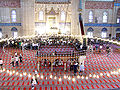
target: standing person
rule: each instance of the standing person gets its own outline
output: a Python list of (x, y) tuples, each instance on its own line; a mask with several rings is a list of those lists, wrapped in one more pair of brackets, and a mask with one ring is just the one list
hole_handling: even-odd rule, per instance
[(18, 64), (18, 56), (17, 55), (15, 56), (16, 66), (20, 66)]
[(31, 81), (32, 89), (34, 89), (34, 84), (35, 86), (38, 82), (36, 78), (34, 77), (36, 76), (32, 77)]
[(100, 45), (99, 51), (100, 53), (102, 49), (102, 45)]
[(80, 70), (79, 74), (82, 75), (84, 71), (84, 66), (81, 62), (80, 69)]
[(107, 58), (109, 56), (110, 50), (109, 45), (106, 46)]
[(71, 60), (70, 67), (70, 71), (74, 70), (73, 69), (73, 60)]
[(17, 56), (17, 52), (15, 52), (15, 56)]
[(21, 53), (19, 57), (20, 61), (21, 63), (22, 61), (22, 57)]
[(12, 55), (11, 62), (11, 63), (14, 68), (14, 57)]
[(3, 61), (0, 57), (0, 66), (3, 71), (3, 66), (2, 68), (3, 64)]
[(76, 77), (77, 73), (77, 70), (78, 64), (75, 60), (73, 67), (74, 67), (74, 74)]

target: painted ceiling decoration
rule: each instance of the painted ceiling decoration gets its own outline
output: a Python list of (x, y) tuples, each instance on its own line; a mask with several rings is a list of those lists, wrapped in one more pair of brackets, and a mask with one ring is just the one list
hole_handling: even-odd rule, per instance
[(86, 1), (85, 4), (85, 9), (113, 9), (113, 2), (108, 2), (106, 1), (107, 2), (98, 1), (100, 2), (96, 1)]
[(36, 3), (47, 4), (66, 4), (70, 3), (71, 0), (36, 0)]
[(16, 8), (20, 8), (20, 0), (0, 0), (0, 7), (5, 7)]

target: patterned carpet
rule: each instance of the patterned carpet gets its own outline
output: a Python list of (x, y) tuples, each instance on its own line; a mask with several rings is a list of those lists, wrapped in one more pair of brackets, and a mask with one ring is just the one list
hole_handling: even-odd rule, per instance
[[(88, 52), (87, 53), (87, 59), (85, 62), (85, 71), (82, 77), (78, 75), (76, 76), (75, 77), (73, 71), (69, 72), (69, 67), (67, 67), (67, 71), (65, 71), (64, 72), (63, 67), (54, 67), (54, 71), (52, 72), (50, 71), (50, 67), (41, 67), (37, 77), (38, 81), (38, 85), (35, 85), (35, 89), (33, 90), (72, 90), (91, 89), (95, 89), (99, 90), (108, 89), (120, 89), (120, 53), (116, 52), (113, 51), (108, 58), (104, 49), (100, 54), (97, 53), (92, 54)], [(4, 63), (3, 67), (4, 67), (3, 71), (0, 71), (0, 90), (31, 90), (31, 84), (30, 82), (35, 70), (37, 70), (36, 57), (35, 58), (36, 52), (35, 50), (25, 50), (24, 53), (24, 58), (23, 63), (21, 63), (20, 62), (19, 67), (12, 67), (10, 59), (11, 55), (9, 55), (13, 52), (18, 51), (18, 49), (9, 48), (5, 48), (5, 52), (2, 51), (2, 47), (0, 50), (0, 57), (3, 59)], [(66, 51), (72, 50), (72, 48), (64, 47), (59, 49)], [(45, 50), (45, 47), (42, 48), (42, 49), (46, 51), (47, 49)], [(52, 50), (49, 47), (49, 49), (48, 51)], [(52, 49), (54, 51), (53, 47)]]

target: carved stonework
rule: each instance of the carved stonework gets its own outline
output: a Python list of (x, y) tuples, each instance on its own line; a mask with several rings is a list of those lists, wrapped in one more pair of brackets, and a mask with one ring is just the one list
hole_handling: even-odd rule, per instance
[(60, 13), (56, 13), (54, 9), (53, 10), (53, 6), (50, 11), (49, 10), (48, 14), (46, 9), (46, 14), (49, 15), (58, 15)]

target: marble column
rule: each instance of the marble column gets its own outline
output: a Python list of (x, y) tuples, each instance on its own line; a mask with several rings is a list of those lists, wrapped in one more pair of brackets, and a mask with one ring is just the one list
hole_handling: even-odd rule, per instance
[(34, 13), (35, 15), (35, 9), (34, 11), (35, 7), (35, 0), (21, 0), (21, 13), (22, 17), (21, 21), (22, 25), (22, 33), (24, 36), (29, 35), (34, 35), (35, 33), (34, 28), (35, 30), (35, 20), (34, 22), (35, 18), (34, 20), (35, 16)]

